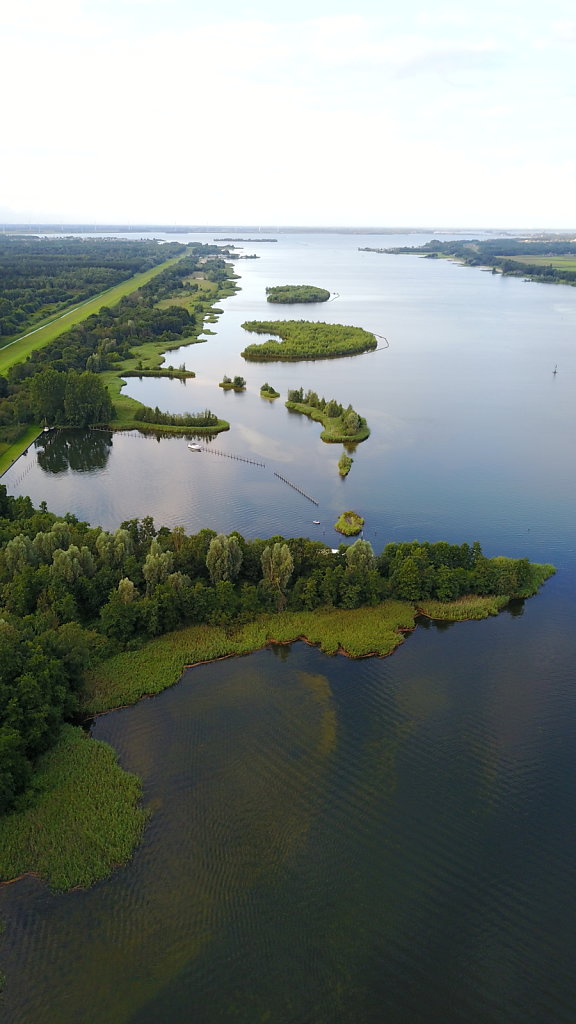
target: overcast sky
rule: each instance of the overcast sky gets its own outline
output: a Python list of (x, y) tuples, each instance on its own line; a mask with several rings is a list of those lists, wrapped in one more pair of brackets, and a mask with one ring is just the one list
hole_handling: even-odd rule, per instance
[(199, 4), (194, 0), (20, 0), (2, 5), (0, 77), (2, 101), (0, 220), (272, 225), (576, 227), (576, 4), (562, 0), (546, 5), (539, 0), (379, 0), (293, 0), (283, 8), (258, 0), (244, 6), (240, 0)]

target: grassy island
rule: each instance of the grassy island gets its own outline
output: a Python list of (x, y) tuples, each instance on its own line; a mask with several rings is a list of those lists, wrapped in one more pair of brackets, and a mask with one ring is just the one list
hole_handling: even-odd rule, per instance
[(263, 397), (271, 400), (280, 397), (280, 393), (276, 391), (273, 387), (266, 382), (261, 387), (260, 391), (260, 395)]
[[(71, 516), (58, 517), (24, 497), (12, 498), (0, 484), (0, 816), (0, 880), (7, 881), (22, 873), (37, 872), (57, 889), (89, 884), (127, 860), (143, 831), (147, 810), (139, 806), (140, 783), (119, 769), (111, 749), (88, 738), (71, 723), (160, 691), (178, 680), (184, 666), (303, 638), (327, 651), (356, 657), (391, 654), (420, 615), (455, 620), (494, 615), (512, 599), (529, 597), (554, 571), (552, 566), (531, 564), (527, 559), (486, 558), (479, 545), (409, 542), (388, 544), (378, 556), (362, 538), (335, 551), (320, 541), (301, 538), (245, 539), (238, 534), (218, 535), (208, 528), (188, 537), (181, 527), (156, 529), (151, 518), (129, 520), (111, 534)], [(356, 514), (344, 513), (347, 523)]]
[(240, 393), (246, 389), (246, 380), (240, 376), (236, 376), (232, 379), (225, 375), (223, 379), (218, 386), (224, 390), (233, 390)]
[(316, 303), (328, 301), (331, 293), (327, 290), (319, 287), (308, 285), (286, 285), (282, 286), (266, 287), (267, 302), (281, 304), (304, 303)]
[(364, 518), (357, 513), (351, 510), (341, 514), (338, 518), (334, 525), (335, 529), (346, 536), (353, 536), (360, 533), (364, 525)]
[(159, 429), (163, 432), (169, 433), (196, 434), (215, 434), (229, 429), (229, 422), (220, 419), (208, 409), (196, 414), (191, 413), (173, 414), (160, 411), (157, 407), (153, 409), (149, 407), (139, 406), (135, 426), (144, 431), (155, 431)]
[(276, 361), (293, 361), (323, 359), (354, 355), (376, 349), (377, 341), (374, 335), (359, 327), (303, 321), (246, 321), (241, 325), (247, 331), (259, 334), (270, 334), (278, 336), (282, 341), (270, 339), (260, 344), (250, 344), (241, 354), (246, 360), (259, 362)]
[(314, 420), (322, 423), (324, 428), (320, 436), (323, 441), (330, 443), (361, 442), (369, 436), (370, 432), (365, 419), (355, 412), (350, 405), (345, 409), (333, 399), (327, 401), (312, 391), (305, 393), (302, 388), (288, 391), (288, 399), (285, 404), (288, 409), (308, 416)]

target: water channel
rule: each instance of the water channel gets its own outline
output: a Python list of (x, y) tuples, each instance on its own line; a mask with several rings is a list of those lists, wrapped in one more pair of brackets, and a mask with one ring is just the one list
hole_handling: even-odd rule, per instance
[[(537, 597), (489, 621), (448, 626), (422, 623), (393, 657), (353, 662), (296, 644), (190, 670), (178, 685), (156, 698), (98, 719), (92, 732), (118, 749), (122, 764), (142, 777), (152, 821), (131, 863), (89, 891), (55, 895), (34, 878), (0, 891), (0, 912), (6, 923), (0, 958), (7, 980), (2, 1008), (10, 1024), (237, 1022), (283, 1024), (564, 1024), (575, 1020), (576, 986), (573, 973), (575, 784), (575, 469), (576, 289), (510, 279), (447, 262), (358, 251), (364, 245), (416, 244), (418, 237), (279, 233), (277, 243), (244, 245), (261, 258), (236, 262), (240, 291), (219, 304), (223, 311), (204, 342), (168, 354), (166, 363), (185, 364), (198, 375), (187, 383), (131, 379), (127, 393), (174, 412), (209, 407), (232, 424), (207, 447), (264, 461), (262, 468), (209, 452), (189, 452), (185, 441), (126, 435), (62, 434), (42, 440), (2, 478), (8, 489), (111, 529), (131, 517), (153, 515), (157, 525), (238, 530), (246, 536), (305, 535), (337, 543), (332, 525), (339, 512), (352, 507), (366, 516), (365, 536), (379, 551), (388, 540), (480, 541), (485, 552), (553, 562), (560, 570)], [(246, 364), (239, 354), (250, 338), (241, 322), (272, 317), (355, 323), (387, 338), (389, 348), (342, 360), (287, 364)], [(342, 448), (321, 443), (319, 426), (284, 409), (285, 389), (300, 385), (353, 406), (367, 418), (373, 434), (357, 448), (349, 478), (340, 480), (336, 466)], [(269, 307), (264, 298), (267, 284), (308, 283), (326, 287), (338, 297), (319, 307)], [(245, 394), (224, 393), (216, 386), (224, 373), (248, 378)], [(273, 475), (278, 471), (320, 502), (316, 507)], [(284, 395), (272, 404), (259, 397), (265, 379)]]

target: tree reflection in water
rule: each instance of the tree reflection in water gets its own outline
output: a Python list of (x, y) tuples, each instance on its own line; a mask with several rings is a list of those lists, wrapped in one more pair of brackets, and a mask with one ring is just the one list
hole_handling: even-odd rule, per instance
[(69, 469), (79, 472), (88, 472), (106, 467), (112, 445), (112, 430), (61, 430), (40, 437), (35, 444), (39, 467), (46, 472), (56, 474), (65, 472)]

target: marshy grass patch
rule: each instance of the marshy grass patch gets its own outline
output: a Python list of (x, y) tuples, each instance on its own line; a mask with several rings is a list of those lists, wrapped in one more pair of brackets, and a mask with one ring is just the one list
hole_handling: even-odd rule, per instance
[(0, 879), (5, 882), (28, 873), (36, 874), (57, 891), (89, 885), (107, 876), (118, 866), (126, 863), (142, 836), (148, 814), (140, 805), (142, 788), (140, 779), (120, 768), (115, 751), (107, 743), (90, 739), (81, 728), (65, 724), (57, 744), (41, 758), (24, 807), (3, 817), (0, 833)]

